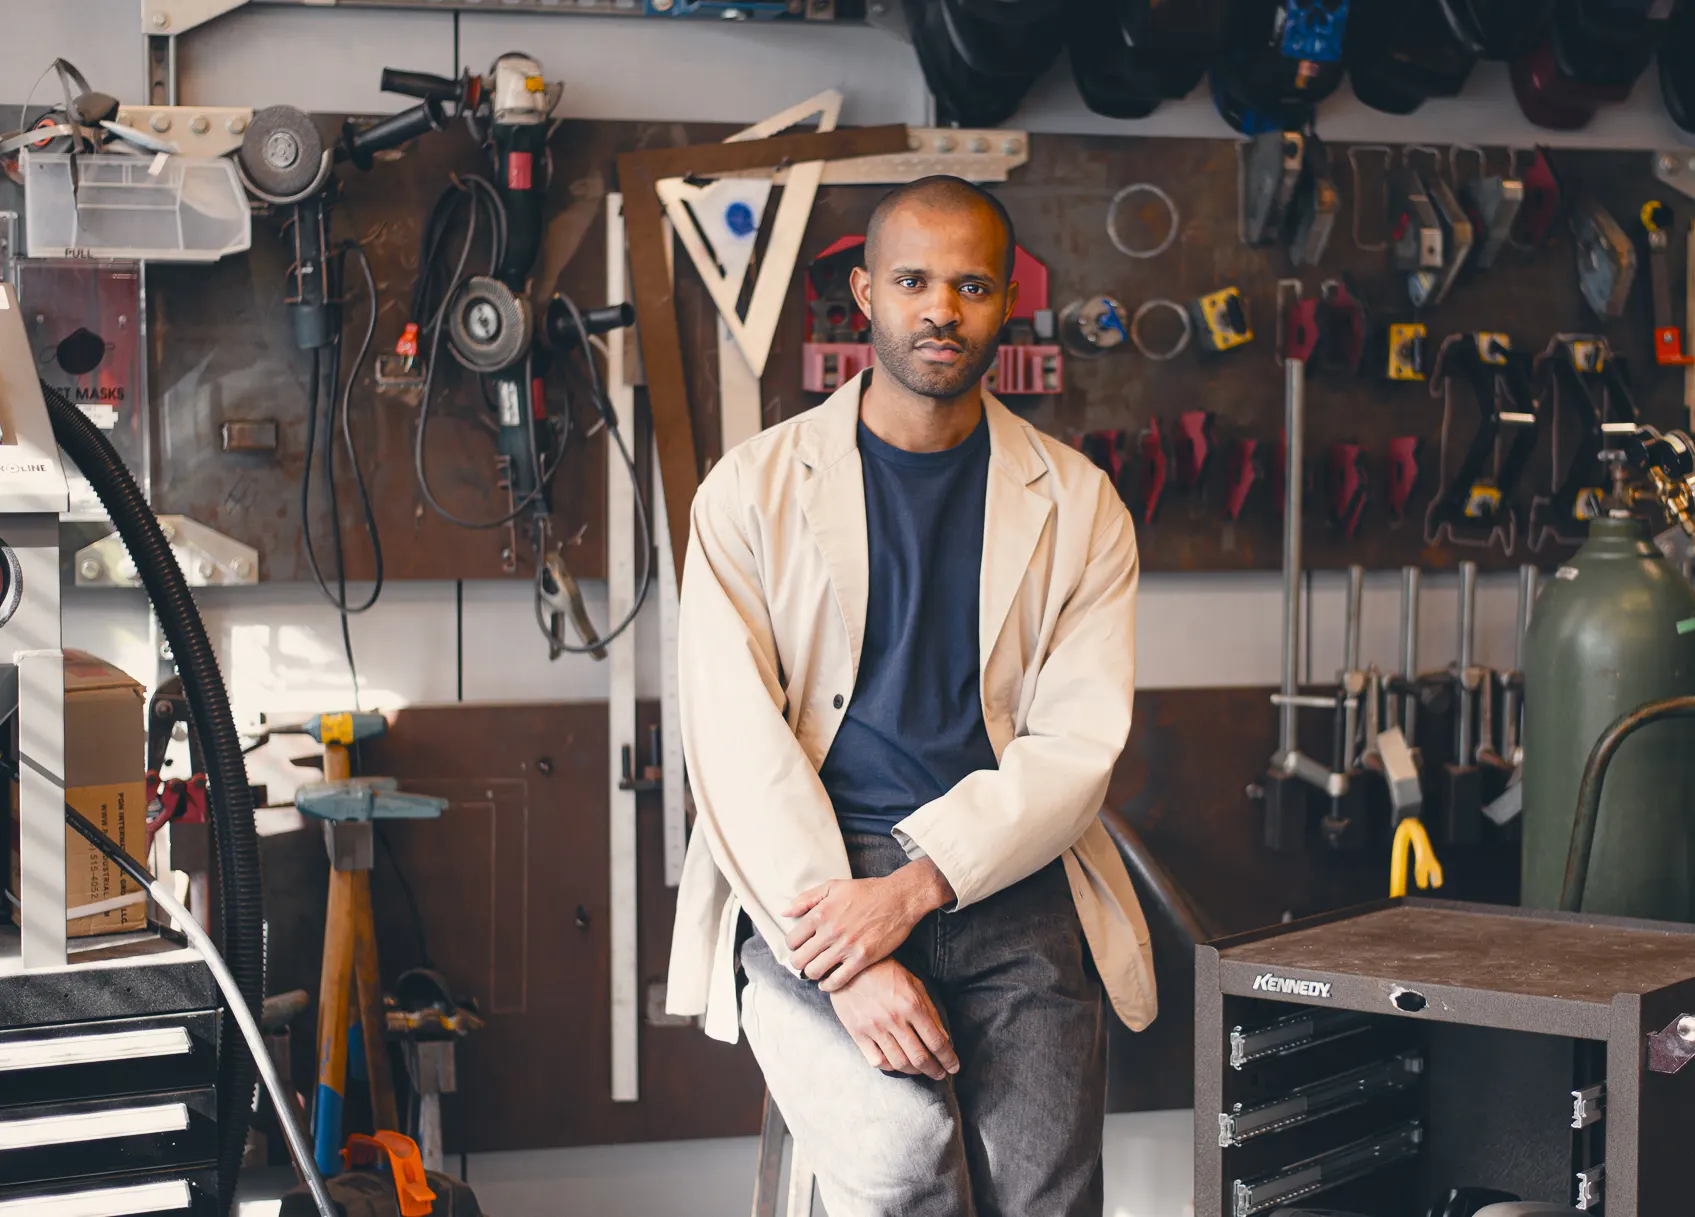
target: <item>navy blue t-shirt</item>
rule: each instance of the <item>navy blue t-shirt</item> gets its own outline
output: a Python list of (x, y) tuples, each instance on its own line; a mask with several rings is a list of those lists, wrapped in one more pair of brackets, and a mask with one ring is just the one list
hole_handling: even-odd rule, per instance
[(864, 641), (853, 697), (820, 773), (843, 831), (884, 834), (916, 808), (944, 794), (969, 773), (998, 765), (982, 716), (979, 663), (979, 586), (990, 448), (986, 417), (965, 441), (944, 451), (916, 453), (893, 447), (859, 424), (868, 535), (869, 582)]

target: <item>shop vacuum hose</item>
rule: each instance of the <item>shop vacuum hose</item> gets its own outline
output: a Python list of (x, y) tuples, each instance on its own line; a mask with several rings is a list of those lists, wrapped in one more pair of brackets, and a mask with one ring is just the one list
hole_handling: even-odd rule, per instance
[[(256, 1085), (256, 1061), (235, 1047), (243, 1031), (233, 1006), (244, 1005), (250, 1022), (260, 1009), (265, 987), (262, 890), (251, 792), (225, 686), (190, 590), (158, 522), (125, 465), (99, 428), (55, 389), (43, 382), (42, 389), (55, 438), (93, 487), (129, 552), (175, 658), (207, 768), (211, 830), (218, 862), (222, 956), (238, 991), (224, 1013), (217, 1092), (219, 1133), (218, 1178), (220, 1212), (230, 1211), (244, 1152)], [(275, 1101), (279, 1122), (293, 1119), (292, 1104)]]

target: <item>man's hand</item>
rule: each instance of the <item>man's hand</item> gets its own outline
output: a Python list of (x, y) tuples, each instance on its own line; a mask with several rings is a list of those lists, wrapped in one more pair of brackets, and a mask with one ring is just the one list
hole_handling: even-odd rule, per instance
[(799, 919), (786, 938), (794, 966), (811, 979), (820, 981), (823, 990), (834, 994), (866, 968), (890, 956), (905, 940), (922, 917), (954, 899), (952, 888), (928, 858), (905, 865), (886, 878), (833, 880), (802, 893), (782, 915)]
[(959, 1062), (938, 1012), (921, 981), (897, 961), (886, 958), (863, 970), (854, 980), (831, 993), (834, 1012), (873, 1068), (925, 1075), (938, 1081), (959, 1071)]

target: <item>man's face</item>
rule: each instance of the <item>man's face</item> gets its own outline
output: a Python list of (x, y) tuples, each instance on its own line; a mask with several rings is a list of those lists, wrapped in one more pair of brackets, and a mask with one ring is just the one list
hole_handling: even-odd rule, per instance
[(989, 207), (937, 208), (915, 202), (900, 207), (883, 218), (874, 252), (875, 264), (853, 271), (852, 286), (858, 304), (871, 323), (872, 341), (881, 368), (912, 393), (941, 401), (957, 398), (979, 382), (995, 359), (1000, 333), (1015, 304), (1017, 286), (1007, 281), (1004, 233)]

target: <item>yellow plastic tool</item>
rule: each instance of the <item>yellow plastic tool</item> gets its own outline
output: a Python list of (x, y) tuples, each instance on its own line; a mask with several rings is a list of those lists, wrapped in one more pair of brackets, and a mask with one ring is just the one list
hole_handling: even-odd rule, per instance
[(1425, 828), (1417, 817), (1409, 817), (1400, 821), (1393, 839), (1389, 894), (1391, 898), (1402, 898), (1407, 894), (1408, 852), (1412, 851), (1414, 878), (1419, 890), (1443, 885), (1443, 872)]

